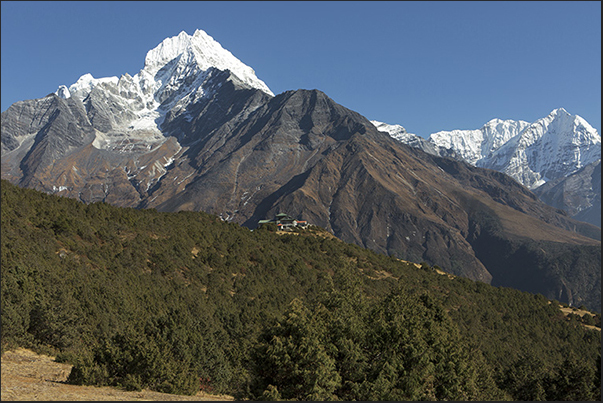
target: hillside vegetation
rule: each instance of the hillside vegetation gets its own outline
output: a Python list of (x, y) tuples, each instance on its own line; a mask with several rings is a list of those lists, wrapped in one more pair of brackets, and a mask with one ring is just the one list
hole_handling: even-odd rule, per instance
[(541, 296), (437, 273), (439, 268), (405, 262), (307, 231), (297, 236), (278, 235), (266, 229), (253, 231), (200, 212), (165, 213), (114, 207), (104, 203), (87, 204), (18, 187), (2, 180), (1, 233), (2, 352), (24, 346), (74, 365), (67, 381), (74, 384), (120, 386), (129, 391), (147, 388), (160, 392), (191, 394), (201, 390), (230, 394), (240, 399), (359, 400), (600, 400), (600, 331), (584, 328), (583, 323), (600, 325), (600, 315), (563, 315), (558, 305)]

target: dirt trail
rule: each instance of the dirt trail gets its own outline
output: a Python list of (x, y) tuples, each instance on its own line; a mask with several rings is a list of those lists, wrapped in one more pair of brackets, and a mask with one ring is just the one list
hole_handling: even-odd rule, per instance
[(54, 357), (37, 354), (30, 350), (20, 348), (14, 351), (6, 351), (1, 358), (1, 401), (16, 400), (39, 400), (50, 401), (54, 400), (97, 401), (176, 401), (192, 400), (197, 401), (221, 401), (234, 400), (232, 396), (220, 395), (211, 395), (200, 392), (194, 396), (185, 396), (161, 393), (145, 390), (138, 392), (130, 392), (111, 387), (78, 386), (66, 384), (65, 382), (71, 370), (72, 365), (54, 362)]

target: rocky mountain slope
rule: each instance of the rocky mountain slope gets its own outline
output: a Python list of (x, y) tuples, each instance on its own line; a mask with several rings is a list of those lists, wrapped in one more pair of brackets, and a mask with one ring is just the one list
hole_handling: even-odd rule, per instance
[[(90, 202), (103, 201), (123, 207), (154, 208), (162, 211), (201, 210), (218, 215), (224, 219), (254, 228), (258, 221), (282, 211), (325, 228), (343, 240), (412, 261), (437, 264), (449, 272), (494, 284), (507, 285), (575, 303), (600, 304), (600, 229), (574, 220), (539, 201), (530, 191), (505, 175), (448, 158), (437, 157), (400, 143), (377, 128), (365, 117), (340, 105), (318, 90), (289, 91), (275, 96), (251, 72), (233, 61), (201, 30), (190, 36), (184, 34), (168, 39), (147, 55), (144, 69), (134, 77), (95, 79), (85, 76), (68, 88), (64, 87), (42, 99), (18, 102), (2, 113), (2, 178), (17, 184)], [(534, 262), (522, 272), (511, 268), (528, 258)], [(550, 271), (550, 256), (563, 257), (563, 263)], [(229, 59), (230, 63), (221, 64), (216, 59)]]

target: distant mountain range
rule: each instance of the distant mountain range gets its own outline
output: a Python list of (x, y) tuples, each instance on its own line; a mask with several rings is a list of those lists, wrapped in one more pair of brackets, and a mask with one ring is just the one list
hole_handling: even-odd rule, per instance
[(558, 183), (591, 164), (600, 168), (601, 152), (601, 138), (598, 132), (580, 116), (569, 114), (563, 107), (554, 110), (547, 116), (532, 123), (521, 121), (493, 119), (488, 122), (480, 129), (443, 131), (431, 134), (427, 140), (414, 134), (408, 133), (402, 126), (372, 121), (377, 128), (388, 133), (399, 141), (435, 155), (453, 157), (467, 162), (475, 166), (496, 170), (510, 176), (539, 195), (543, 201), (569, 212), (573, 217), (601, 227), (600, 204), (600, 173), (596, 177), (596, 170), (587, 169), (583, 172), (595, 173), (585, 188), (578, 189), (582, 195), (573, 195), (575, 187), (566, 186), (564, 192), (565, 196), (553, 202), (553, 197), (545, 195), (549, 186), (539, 189), (551, 181)]
[[(88, 74), (69, 87), (65, 86), (43, 98), (18, 102), (2, 113), (2, 178), (21, 186), (91, 202), (104, 201), (121, 207), (154, 208), (161, 211), (202, 210), (254, 229), (260, 220), (284, 213), (327, 229), (341, 239), (407, 260), (434, 264), (451, 273), (486, 282), (541, 293), (547, 297), (600, 309), (600, 228), (572, 219), (569, 215), (538, 200), (535, 194), (507, 175), (454, 159), (469, 153), (418, 140), (425, 147), (433, 147), (432, 152), (403, 144), (356, 112), (343, 107), (318, 90), (296, 90), (274, 95), (249, 67), (244, 65), (202, 30), (191, 35), (184, 33), (167, 39), (147, 54), (144, 67), (137, 75), (96, 79)], [(504, 156), (515, 156), (503, 144), (494, 151), (495, 135), (487, 147), (502, 168)], [(543, 163), (547, 172), (533, 171), (535, 181), (568, 172)], [(539, 139), (522, 150), (548, 150), (545, 144), (563, 145)], [(529, 139), (548, 138), (534, 126)], [(545, 119), (549, 128), (560, 124)]]

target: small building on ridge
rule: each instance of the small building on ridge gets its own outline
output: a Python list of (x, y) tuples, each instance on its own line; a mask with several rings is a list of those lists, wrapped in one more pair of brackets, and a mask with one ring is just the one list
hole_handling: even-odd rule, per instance
[(308, 224), (307, 221), (297, 220), (293, 218), (289, 215), (285, 213), (278, 213), (273, 219), (269, 220), (260, 220), (257, 225), (260, 226), (263, 224), (273, 223), (277, 225), (277, 230), (289, 230), (297, 227), (302, 228), (306, 228)]

